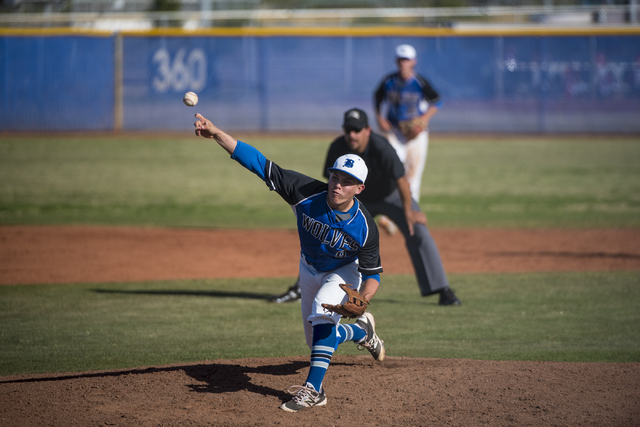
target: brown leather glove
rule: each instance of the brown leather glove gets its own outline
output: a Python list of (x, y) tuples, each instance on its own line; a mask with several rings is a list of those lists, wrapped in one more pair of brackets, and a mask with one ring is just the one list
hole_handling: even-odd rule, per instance
[(340, 288), (348, 295), (347, 301), (345, 303), (337, 305), (325, 304), (323, 302), (322, 306), (325, 310), (339, 314), (347, 318), (357, 318), (364, 314), (370, 302), (356, 290), (345, 284), (339, 284)]

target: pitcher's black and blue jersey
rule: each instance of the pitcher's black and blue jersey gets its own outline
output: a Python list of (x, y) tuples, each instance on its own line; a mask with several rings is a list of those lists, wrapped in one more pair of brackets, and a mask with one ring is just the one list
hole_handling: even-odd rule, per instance
[(379, 236), (377, 226), (366, 208), (356, 199), (352, 208), (347, 212), (338, 212), (331, 209), (327, 202), (328, 184), (294, 171), (283, 169), (267, 159), (255, 148), (238, 140), (232, 158), (257, 175), (265, 182), (270, 190), (275, 191), (292, 207), (295, 213), (302, 254), (307, 262), (318, 271), (327, 272), (357, 261), (359, 271), (365, 276), (377, 275), (382, 272), (379, 250)]

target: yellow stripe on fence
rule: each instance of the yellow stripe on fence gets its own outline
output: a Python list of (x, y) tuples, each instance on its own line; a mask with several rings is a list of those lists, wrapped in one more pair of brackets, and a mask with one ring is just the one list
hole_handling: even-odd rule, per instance
[[(140, 37), (183, 37), (187, 36), (201, 37), (206, 36), (221, 37), (255, 36), (260, 37), (283, 36), (308, 37), (346, 37), (400, 36), (423, 37), (452, 36), (588, 36), (609, 36), (640, 35), (640, 27), (623, 26), (619, 27), (583, 27), (579, 28), (561, 27), (521, 27), (515, 26), (500, 28), (482, 28), (478, 27), (464, 28), (427, 28), (405, 27), (259, 27), (212, 28), (189, 30), (178, 28), (160, 28), (148, 30), (126, 30), (119, 33), (125, 36)], [(83, 28), (61, 28), (0, 28), (0, 36), (53, 36), (80, 35), (102, 37), (107, 37), (118, 33), (114, 31)]]
[(640, 27), (600, 27), (592, 28), (537, 27), (525, 28), (521, 27), (491, 28), (426, 28), (404, 27), (359, 27), (355, 28), (343, 27), (241, 27), (236, 28), (216, 28), (188, 30), (173, 28), (133, 31), (122, 31), (123, 36), (218, 36), (223, 37), (236, 36), (262, 36), (331, 37), (342, 36), (361, 37), (384, 36), (402, 36), (423, 37), (446, 36), (580, 36), (597, 35), (601, 36), (634, 35), (640, 35)]
[(58, 28), (0, 28), (0, 36), (62, 36), (77, 35), (84, 36), (107, 37), (112, 36), (115, 32), (107, 30), (100, 30), (81, 28), (76, 28), (60, 27)]

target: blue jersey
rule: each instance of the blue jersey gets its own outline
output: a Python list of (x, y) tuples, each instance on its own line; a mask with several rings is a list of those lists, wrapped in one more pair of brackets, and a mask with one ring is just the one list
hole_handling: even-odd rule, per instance
[(275, 191), (292, 207), (295, 212), (302, 256), (318, 271), (327, 272), (357, 261), (359, 265), (359, 271), (366, 276), (376, 275), (382, 272), (379, 250), (379, 236), (377, 226), (366, 208), (356, 199), (352, 208), (347, 212), (338, 212), (331, 209), (327, 202), (328, 184), (297, 172), (283, 169), (267, 159), (254, 147), (239, 141), (231, 157), (264, 180), (270, 190)]
[(421, 115), (428, 109), (429, 104), (433, 104), (437, 106), (441, 106), (440, 95), (432, 87), (428, 81), (419, 74), (415, 74), (406, 81), (400, 77), (399, 73), (395, 72), (386, 76), (380, 84), (375, 93), (374, 98), (374, 104), (376, 113), (380, 113), (381, 103), (386, 102), (388, 107), (387, 118), (392, 125), (397, 127), (399, 122), (409, 120)]

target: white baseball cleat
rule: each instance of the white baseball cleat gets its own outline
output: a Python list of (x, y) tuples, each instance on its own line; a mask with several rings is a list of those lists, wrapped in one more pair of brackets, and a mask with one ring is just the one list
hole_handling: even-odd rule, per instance
[(384, 342), (379, 338), (375, 332), (375, 321), (373, 315), (366, 311), (355, 323), (366, 331), (366, 337), (360, 342), (358, 342), (358, 349), (361, 350), (366, 348), (371, 354), (375, 360), (381, 362), (384, 360), (385, 356)]
[(303, 386), (290, 386), (287, 392), (295, 396), (289, 401), (281, 405), (280, 408), (288, 412), (297, 412), (303, 409), (310, 408), (316, 406), (324, 406), (328, 402), (322, 386), (320, 392), (317, 392), (308, 382)]

